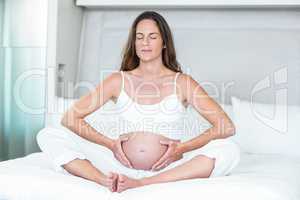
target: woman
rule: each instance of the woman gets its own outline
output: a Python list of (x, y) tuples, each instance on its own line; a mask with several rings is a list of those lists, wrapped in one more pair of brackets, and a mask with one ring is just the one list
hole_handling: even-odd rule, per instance
[[(51, 131), (41, 131), (37, 137), (41, 150), (52, 156), (54, 165), (57, 169), (61, 167), (67, 172), (96, 182), (107, 187), (113, 192), (121, 192), (127, 189), (151, 184), (197, 178), (205, 178), (215, 176), (227, 175), (237, 164), (239, 160), (239, 149), (227, 139), (235, 133), (234, 125), (227, 115), (215, 101), (209, 97), (202, 87), (190, 76), (182, 72), (177, 60), (171, 32), (169, 26), (162, 16), (155, 12), (147, 11), (139, 15), (133, 23), (126, 46), (120, 71), (110, 74), (95, 90), (79, 99), (64, 115), (62, 124), (74, 133), (90, 142), (85, 144), (82, 140), (76, 143), (67, 132)], [(118, 108), (123, 109), (121, 115), (122, 119), (129, 123), (139, 124), (138, 128), (128, 131), (121, 132), (116, 140), (99, 133), (84, 121), (84, 117), (98, 109), (109, 100), (113, 100)], [(192, 106), (214, 126), (200, 135), (190, 140), (182, 142), (183, 134), (183, 129), (172, 130), (173, 125), (182, 123), (185, 110), (188, 105)], [(145, 126), (145, 119), (151, 120), (150, 128)], [(92, 143), (98, 146), (91, 150)], [(168, 129), (162, 129), (162, 124)]]

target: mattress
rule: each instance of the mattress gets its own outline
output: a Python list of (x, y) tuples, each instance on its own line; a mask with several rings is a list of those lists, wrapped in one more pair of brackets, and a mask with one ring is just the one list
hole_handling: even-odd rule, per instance
[(55, 200), (98, 199), (106, 200), (122, 199), (126, 200), (157, 199), (166, 199), (181, 200), (185, 198), (194, 199), (217, 200), (221, 199), (240, 200), (300, 200), (300, 158), (277, 155), (257, 154), (249, 154), (243, 153), (239, 164), (232, 173), (228, 176), (205, 179), (196, 179), (150, 185), (144, 187), (127, 190), (121, 193), (112, 193), (107, 189), (91, 181), (78, 177), (66, 174), (61, 174), (52, 170), (49, 162), (44, 153), (39, 152), (31, 154), (26, 157), (0, 162), (0, 200), (8, 200), (20, 199), (25, 200)]

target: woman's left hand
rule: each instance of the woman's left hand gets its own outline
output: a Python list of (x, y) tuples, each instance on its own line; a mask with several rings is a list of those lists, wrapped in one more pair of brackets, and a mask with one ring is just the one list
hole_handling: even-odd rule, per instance
[(183, 157), (183, 154), (179, 149), (180, 140), (162, 140), (159, 142), (163, 145), (167, 145), (168, 146), (167, 150), (163, 156), (152, 166), (151, 171), (157, 171), (162, 169), (166, 167), (173, 162), (179, 160)]

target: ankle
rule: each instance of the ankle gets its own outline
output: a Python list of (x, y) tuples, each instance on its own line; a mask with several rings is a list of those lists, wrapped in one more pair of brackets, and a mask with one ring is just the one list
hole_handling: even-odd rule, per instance
[(139, 185), (141, 186), (145, 186), (151, 184), (150, 180), (148, 180), (150, 179), (146, 177), (144, 178), (139, 179)]
[(96, 177), (94, 181), (99, 184), (101, 185), (105, 185), (105, 184), (107, 177), (106, 175), (100, 175)]

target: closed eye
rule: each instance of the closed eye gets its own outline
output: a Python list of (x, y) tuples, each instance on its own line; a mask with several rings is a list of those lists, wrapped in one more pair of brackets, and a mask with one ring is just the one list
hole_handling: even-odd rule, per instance
[[(158, 33), (150, 33), (148, 37), (151, 39), (157, 39), (157, 37)], [(136, 39), (139, 40), (143, 39), (144, 38), (144, 34), (140, 33), (137, 33), (136, 35)]]

